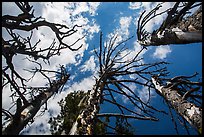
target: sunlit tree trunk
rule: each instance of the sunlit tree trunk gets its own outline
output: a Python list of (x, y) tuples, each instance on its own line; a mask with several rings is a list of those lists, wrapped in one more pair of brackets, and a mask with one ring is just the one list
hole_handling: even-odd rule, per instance
[(19, 109), (17, 104), (17, 112), (13, 117), (12, 121), (11, 122), (5, 129), (3, 132), (3, 134), (8, 135), (15, 135), (19, 134), (22, 129), (28, 124), (28, 122), (32, 121), (32, 120), (37, 113), (40, 109), (42, 105), (46, 103), (49, 98), (55, 94), (53, 93), (57, 93), (60, 87), (65, 84), (67, 80), (69, 77), (69, 75), (65, 75), (59, 80), (55, 82), (53, 82), (51, 87), (37, 95), (36, 98), (27, 104), (22, 106)]
[(194, 104), (189, 102), (183, 97), (179, 94), (178, 93), (179, 91), (177, 89), (169, 87), (170, 86), (164, 86), (159, 83), (154, 76), (153, 78), (152, 76), (152, 81), (155, 87), (159, 93), (160, 94), (166, 99), (177, 112), (193, 126), (200, 132), (202, 129), (202, 108), (198, 107)]
[(87, 135), (92, 135), (93, 133), (94, 121), (98, 113), (100, 108), (99, 106), (101, 102), (102, 92), (104, 88), (105, 84), (104, 84), (107, 78), (107, 74), (105, 72), (101, 77), (96, 83), (96, 84), (91, 91), (88, 92), (88, 99), (85, 107), (81, 112), (77, 118), (77, 119), (73, 125), (70, 131), (69, 135), (82, 135), (80, 134)]

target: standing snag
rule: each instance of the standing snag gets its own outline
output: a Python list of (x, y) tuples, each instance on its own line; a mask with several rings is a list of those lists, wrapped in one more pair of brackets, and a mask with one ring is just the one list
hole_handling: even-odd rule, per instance
[[(112, 117), (124, 119), (124, 123), (128, 124), (127, 119), (131, 118), (141, 120), (145, 120), (158, 121), (158, 119), (151, 115), (151, 110), (165, 113), (165, 112), (158, 110), (144, 101), (135, 93), (136, 92), (125, 84), (129, 83), (136, 84), (146, 87), (148, 87), (148, 92), (153, 87), (148, 77), (149, 76), (153, 75), (166, 70), (166, 68), (159, 67), (159, 65), (166, 64), (168, 63), (164, 62), (148, 63), (139, 62), (143, 59), (139, 55), (145, 48), (141, 48), (134, 56), (127, 60), (126, 58), (132, 51), (126, 53), (127, 49), (125, 43), (131, 38), (121, 41), (117, 42), (117, 35), (114, 35), (106, 45), (103, 45), (102, 38), (102, 33), (100, 33), (100, 42), (98, 53), (95, 49), (95, 52), (99, 62), (98, 78), (96, 78), (96, 82), (92, 89), (88, 93), (88, 98), (85, 107), (78, 116), (76, 121), (74, 122), (69, 134), (72, 135), (90, 135), (97, 134), (95, 131), (96, 121), (99, 120), (112, 130), (118, 130), (115, 128), (109, 125), (99, 118), (104, 117)], [(119, 112), (109, 113), (100, 113), (100, 105), (105, 102), (110, 104), (116, 106)], [(128, 99), (128, 103), (138, 109), (140, 111), (135, 111), (123, 104), (118, 100), (115, 99), (115, 95), (126, 97)], [(154, 66), (158, 69), (153, 70)], [(133, 80), (130, 76), (134, 76)]]
[[(57, 93), (60, 88), (65, 84), (68, 79), (70, 75), (66, 75), (68, 74), (65, 75), (57, 81), (55, 83), (53, 80), (52, 86), (39, 93), (33, 100), (28, 101), (28, 103), (22, 106), (20, 98), (17, 99), (17, 107), (16, 112), (14, 115), (10, 115), (9, 118), (10, 118), (10, 122), (8, 126), (3, 129), (3, 134), (8, 135), (15, 135), (19, 134), (22, 129), (31, 121), (32, 123), (34, 117), (40, 109), (42, 105), (46, 104), (48, 99), (56, 93)], [(3, 115), (6, 115), (6, 111), (2, 111)], [(45, 109), (47, 109), (46, 107)]]
[[(152, 76), (152, 82), (154, 85), (156, 90), (166, 99), (167, 103), (171, 105), (177, 112), (180, 115), (194, 127), (195, 127), (197, 131), (201, 134), (202, 132), (202, 99), (202, 87), (202, 82), (194, 82), (189, 80), (189, 79), (194, 77), (198, 74), (197, 73), (191, 76), (179, 76), (172, 78), (171, 79), (158, 77), (157, 75)], [(167, 81), (166, 83), (165, 85), (165, 81)]]
[[(70, 75), (63, 66), (60, 67), (61, 71), (51, 70), (44, 69), (41, 60), (46, 64), (48, 63), (50, 65), (49, 59), (56, 55), (60, 55), (62, 49), (68, 49), (74, 51), (78, 50), (82, 45), (76, 48), (72, 48), (79, 40), (83, 39), (83, 37), (76, 40), (71, 44), (67, 44), (65, 41), (66, 38), (70, 37), (77, 32), (77, 28), (81, 28), (77, 24), (71, 27), (61, 24), (52, 23), (41, 17), (35, 17), (34, 13), (35, 9), (27, 2), (15, 2), (18, 9), (19, 7), (21, 13), (18, 15), (2, 15), (2, 63), (2, 96), (6, 92), (11, 92), (10, 98), (12, 102), (8, 108), (2, 108), (2, 130), (3, 134), (13, 134), (11, 135), (19, 134), (24, 127), (30, 122), (33, 122), (33, 118), (37, 113), (40, 110), (41, 106), (45, 104), (44, 112), (47, 108), (47, 100), (52, 96), (57, 93), (61, 90), (68, 79)], [(44, 27), (51, 30), (55, 35), (58, 42), (54, 39), (50, 46), (45, 45), (43, 49), (39, 44), (42, 40), (40, 39), (36, 42), (34, 42), (35, 39), (34, 34), (42, 27)], [(42, 77), (39, 78), (46, 78), (49, 83), (49, 86), (42, 87), (43, 84), (37, 86), (39, 87), (30, 86), (32, 82), (32, 79), (38, 77), (36, 73), (40, 73)], [(30, 63), (32, 67), (24, 68), (21, 65), (18, 69), (15, 64), (19, 63), (15, 59), (19, 57), (25, 57), (24, 59)], [(50, 74), (54, 74), (55, 80), (51, 78)], [(30, 72), (28, 76), (22, 72)], [(26, 35), (30, 33), (29, 37)]]
[[(138, 41), (141, 45), (146, 46), (154, 46), (172, 44), (184, 44), (202, 42), (202, 2), (176, 2), (174, 6), (171, 8), (165, 10), (158, 13), (159, 10), (162, 6), (162, 4), (158, 4), (157, 6), (144, 16), (145, 11), (142, 13), (138, 21), (138, 26), (137, 31)], [(155, 30), (151, 33), (145, 30), (145, 25), (154, 18), (163, 14), (167, 12), (167, 16), (165, 20), (164, 20), (159, 28)], [(189, 15), (191, 9), (197, 7), (200, 6), (193, 14)]]

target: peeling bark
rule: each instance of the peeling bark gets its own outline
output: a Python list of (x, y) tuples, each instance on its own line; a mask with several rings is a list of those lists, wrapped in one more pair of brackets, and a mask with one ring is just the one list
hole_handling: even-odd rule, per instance
[[(88, 94), (88, 99), (85, 107), (79, 115), (77, 119), (74, 123), (69, 133), (69, 135), (92, 135), (93, 133), (93, 128), (96, 116), (99, 111), (100, 107), (99, 106), (101, 102), (101, 97), (104, 86), (105, 85), (104, 82), (107, 78), (106, 79), (107, 75), (105, 72), (101, 77), (96, 83), (96, 84), (93, 88)], [(80, 102), (84, 99), (82, 97), (82, 100)]]
[(2, 134), (9, 135), (18, 135), (23, 128), (28, 124), (28, 122), (32, 120), (39, 110), (42, 105), (46, 103), (49, 98), (55, 93), (57, 92), (62, 85), (64, 85), (69, 77), (69, 75), (65, 75), (67, 76), (61, 78), (61, 79), (54, 83), (53, 83), (51, 87), (37, 95), (35, 99), (30, 102), (29, 103), (29, 104), (22, 106), (19, 116), (14, 116), (14, 117), (11, 123), (5, 129), (2, 133)]
[(173, 107), (180, 115), (184, 118), (194, 127), (199, 131), (202, 129), (202, 108), (198, 107), (194, 104), (187, 101), (188, 100), (183, 100), (182, 96), (180, 95), (176, 89), (172, 89), (171, 87), (167, 87), (163, 86), (159, 83), (157, 82), (155, 78), (152, 77), (152, 81), (155, 86), (155, 87), (161, 94)]

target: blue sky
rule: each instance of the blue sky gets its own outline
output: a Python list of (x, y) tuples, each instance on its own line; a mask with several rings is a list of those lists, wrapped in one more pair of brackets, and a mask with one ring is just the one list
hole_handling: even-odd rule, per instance
[[(107, 41), (113, 33), (117, 33), (123, 39), (134, 36), (127, 44), (130, 50), (137, 51), (140, 46), (136, 41), (137, 40), (136, 31), (138, 17), (143, 10), (150, 10), (159, 3), (153, 2), (154, 3), (146, 2), (116, 2), (88, 3), (84, 2), (76, 3), (47, 3), (44, 2), (40, 3), (32, 3), (36, 9), (35, 12), (36, 16), (40, 15), (50, 22), (61, 23), (65, 23), (68, 25), (78, 24), (83, 26), (78, 32), (76, 36), (66, 42), (73, 41), (79, 37), (82, 37), (87, 31), (87, 36), (77, 44), (74, 46), (76, 47), (81, 44), (85, 44), (79, 51), (73, 52), (68, 50), (64, 50), (59, 57), (55, 57), (50, 61), (52, 66), (42, 65), (46, 68), (55, 69), (61, 64), (66, 65), (68, 71), (71, 75), (70, 80), (66, 83), (64, 91), (48, 101), (48, 107), (52, 113), (46, 112), (44, 116), (35, 118), (35, 122), (25, 128), (22, 134), (50, 134), (48, 121), (49, 119), (49, 114), (55, 116), (60, 112), (60, 108), (57, 103), (61, 99), (66, 96), (70, 92), (76, 90), (87, 90), (91, 89), (95, 81), (93, 75), (97, 77), (98, 61), (93, 51), (94, 47), (98, 48), (99, 44), (99, 32), (103, 31), (103, 41)], [(175, 45), (171, 45), (155, 47), (150, 47), (140, 55), (144, 57), (144, 62), (149, 63), (159, 61), (166, 61), (172, 63), (168, 65), (168, 71), (170, 71), (171, 77), (179, 75), (191, 75), (195, 72), (198, 72), (201, 77), (202, 75), (202, 43), (193, 43), (195, 44)], [(136, 130), (136, 134), (176, 134), (172, 123), (170, 117), (162, 114), (156, 113), (155, 115), (160, 119), (159, 122), (144, 121), (136, 120), (130, 120)], [(54, 35), (48, 30), (47, 31), (44, 27), (34, 34), (34, 39), (43, 39), (41, 45), (42, 47), (50, 43)], [(163, 104), (163, 99), (155, 93), (153, 93), (152, 103), (154, 107), (163, 109), (169, 112), (165, 104)], [(23, 74), (27, 76), (27, 73), (23, 72), (21, 67), (17, 62), (21, 62), (26, 68), (32, 68), (34, 64), (29, 64), (23, 60), (21, 56), (17, 56), (14, 62), (16, 69)], [(2, 14), (8, 14), (15, 15), (18, 11), (18, 9), (10, 11), (9, 8), (16, 8), (12, 3), (3, 3), (2, 10)], [(151, 31), (161, 23), (161, 20), (165, 18), (165, 16), (161, 16), (146, 26), (147, 30)], [(31, 85), (44, 85), (46, 81), (39, 79), (40, 76), (36, 76), (30, 84)], [(103, 104), (101, 111), (113, 110), (111, 106)], [(9, 103), (7, 99), (3, 99), (3, 107), (8, 107)], [(180, 134), (186, 134), (185, 130), (180, 125), (179, 128)], [(163, 9), (167, 8), (173, 5), (175, 3), (164, 4)], [(6, 97), (5, 98), (9, 96), (9, 92), (2, 95)], [(49, 34), (44, 37), (40, 33)], [(196, 134), (194, 130), (190, 130), (192, 134)], [(6, 35), (4, 30), (2, 30), (4, 36)], [(3, 59), (1, 64), (4, 64)], [(121, 103), (125, 103), (122, 100)]]

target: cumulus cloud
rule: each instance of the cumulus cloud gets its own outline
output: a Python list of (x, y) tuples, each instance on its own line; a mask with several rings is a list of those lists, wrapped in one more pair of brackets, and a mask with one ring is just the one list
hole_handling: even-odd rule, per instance
[[(93, 20), (89, 21), (88, 18), (83, 17), (81, 13), (82, 12), (86, 12), (96, 14), (97, 7), (98, 7), (100, 3), (98, 3), (95, 5), (91, 3), (87, 4), (88, 3), (84, 3), (81, 5), (83, 10), (84, 7), (88, 7), (88, 9), (79, 11), (78, 9), (81, 3), (46, 3), (47, 2), (38, 3), (33, 2), (34, 8), (38, 8), (37, 12), (40, 14), (39, 11), (43, 12), (41, 13), (42, 17), (51, 22), (64, 24), (68, 26), (72, 26), (76, 24), (80, 25), (84, 25), (85, 26), (81, 28), (77, 28), (78, 30), (77, 32), (70, 37), (66, 38), (64, 42), (69, 45), (73, 43), (79, 38), (83, 37), (85, 35), (85, 31), (90, 34), (90, 38), (93, 34), (98, 32), (100, 28), (99, 27)], [(82, 61), (77, 59), (77, 56), (83, 57), (84, 51), (88, 48), (88, 44), (86, 44), (87, 37), (86, 39), (86, 37), (80, 41), (73, 46), (72, 48), (77, 48), (82, 44), (83, 44), (82, 48), (81, 48), (76, 52), (74, 52), (68, 49), (61, 50), (61, 52), (60, 56), (55, 56), (51, 58), (50, 59), (50, 65), (44, 63), (42, 59), (37, 60), (41, 63), (41, 64), (44, 69), (55, 70), (59, 69), (59, 64), (70, 64), (79, 63)], [(36, 43), (40, 38), (41, 40), (37, 47), (37, 50), (46, 48), (51, 45), (55, 37), (56, 37), (54, 33), (49, 28), (45, 27), (39, 27), (37, 31), (35, 30), (33, 35), (32, 44)], [(13, 58), (13, 61), (14, 67), (19, 74), (28, 78), (32, 76), (32, 74), (28, 72), (23, 70), (24, 69), (29, 69), (27, 70), (33, 69), (36, 65), (36, 64), (24, 59), (26, 56), (22, 55), (18, 55)], [(47, 81), (43, 79), (42, 74), (41, 77), (38, 74), (27, 84), (31, 86), (34, 82), (36, 86), (37, 85), (39, 84), (44, 85)], [(15, 5), (10, 3), (2, 3), (4, 4), (3, 13), (6, 14), (7, 9), (10, 9), (11, 7), (15, 7)], [(70, 14), (75, 11), (75, 9), (78, 15), (79, 16), (73, 17)], [(28, 33), (20, 31), (22, 32), (18, 33), (23, 35)], [(56, 47), (59, 43), (56, 39)], [(3, 33), (4, 37), (7, 33)], [(4, 64), (5, 66), (5, 61), (2, 61)], [(73, 4), (76, 6), (73, 8)], [(43, 9), (38, 9), (41, 7)], [(46, 53), (42, 54), (46, 55)], [(87, 5), (89, 6), (84, 6)], [(7, 12), (10, 13), (12, 12)], [(5, 60), (4, 58), (2, 59)]]
[(87, 71), (94, 71), (96, 68), (95, 60), (95, 56), (93, 55), (84, 63), (85, 64), (81, 66), (81, 70), (82, 72)]
[[(91, 21), (81, 15), (82, 11), (83, 12), (93, 13), (91, 14), (95, 16), (97, 8), (100, 4), (100, 3), (95, 4), (91, 3), (47, 3), (46, 2), (38, 3), (33, 2), (34, 8), (38, 8), (37, 12), (41, 11), (42, 13), (41, 12), (42, 17), (51, 22), (64, 24), (68, 26), (72, 26), (76, 24), (80, 25), (84, 25), (84, 27), (82, 28), (78, 28), (77, 27), (78, 31), (70, 37), (66, 39), (65, 40), (64, 42), (69, 45), (73, 43), (79, 38), (83, 37), (85, 35), (84, 31), (85, 32), (92, 34), (88, 36), (90, 36), (98, 32), (100, 28), (99, 27), (93, 20)], [(83, 44), (82, 48), (81, 48), (76, 52), (74, 52), (68, 49), (61, 50), (61, 52), (60, 56), (55, 56), (51, 58), (50, 59), (50, 65), (44, 63), (42, 59), (37, 60), (41, 63), (41, 64), (44, 69), (55, 70), (59, 69), (59, 64), (70, 64), (78, 63), (82, 60), (78, 60), (77, 56), (83, 57), (84, 51), (88, 48), (88, 44), (86, 44), (87, 37), (86, 39), (86, 37), (80, 41), (73, 46), (72, 48), (76, 48)], [(56, 37), (54, 33), (49, 28), (45, 27), (39, 27), (37, 31), (34, 31), (32, 42), (33, 44), (36, 43), (40, 38), (41, 40), (42, 41), (38, 44), (37, 49), (42, 49), (46, 48), (51, 45), (55, 37)], [(24, 76), (27, 78), (31, 77), (32, 74), (28, 72), (23, 70), (24, 69), (28, 69), (28, 70), (33, 68), (37, 65), (23, 58), (27, 57), (23, 55), (18, 55), (13, 58), (14, 69), (15, 67), (16, 71), (20, 73), (20, 75)], [(42, 82), (43, 78), (36, 75), (30, 83), (30, 84), (35, 83), (35, 85), (41, 83), (41, 85), (45, 84), (46, 81)], [(7, 9), (10, 9), (11, 7), (15, 7), (15, 5), (10, 3), (2, 3), (4, 4), (3, 13), (6, 14)], [(72, 17), (70, 14), (74, 12), (74, 11), (79, 15), (76, 17)], [(56, 47), (59, 43), (56, 39)], [(86, 8), (84, 9), (86, 10), (78, 10), (78, 8), (82, 9)], [(20, 34), (24, 35), (25, 31), (24, 33), (21, 32)], [(7, 34), (3, 33), (4, 37)], [(2, 61), (4, 64), (5, 66), (5, 61)], [(40, 6), (43, 9), (39, 9)], [(74, 8), (73, 4), (76, 6)], [(87, 7), (89, 8), (87, 10), (86, 7)], [(42, 54), (46, 55), (46, 53)], [(7, 12), (10, 13), (12, 12)], [(5, 60), (4, 58), (2, 59)], [(78, 58), (81, 59), (83, 58)]]
[(86, 29), (87, 29), (89, 33), (88, 37), (91, 41), (93, 37), (94, 32), (95, 33), (98, 33), (100, 30), (100, 26), (95, 23), (96, 21), (97, 20), (93, 19), (90, 21), (89, 22), (86, 27)]
[(97, 14), (96, 11), (98, 7), (100, 4), (100, 2), (93, 2), (95, 3), (91, 2), (80, 2), (76, 3), (72, 3), (72, 6), (76, 8), (76, 10), (74, 10), (73, 15), (77, 15), (84, 12), (89, 12), (91, 16), (95, 16)]
[(169, 46), (167, 45), (165, 46), (161, 46), (157, 47), (154, 53), (153, 52), (153, 57), (156, 58), (161, 59), (165, 59), (170, 52), (171, 54), (171, 50)]
[(69, 91), (73, 91), (82, 90), (86, 92), (89, 90), (91, 90), (93, 86), (95, 83), (95, 78), (94, 80), (93, 76), (89, 76), (91, 77), (85, 78), (79, 82), (74, 83), (68, 90)]
[[(98, 32), (100, 28), (93, 19), (89, 20), (88, 18), (84, 17), (82, 13), (87, 13), (91, 16), (97, 15), (97, 10), (100, 4), (101, 3), (72, 3), (74, 2), (68, 3), (69, 2), (63, 3), (45, 3), (47, 2), (38, 3), (32, 2), (31, 5), (34, 5), (35, 13), (37, 13), (36, 17), (41, 16), (50, 22), (67, 25), (71, 28), (76, 24), (84, 26), (76, 28), (78, 31), (73, 35), (63, 41), (69, 45), (75, 42), (79, 38), (83, 37), (85, 35), (89, 35), (89, 38), (92, 38), (94, 34)], [(84, 45), (77, 52), (71, 51), (68, 49), (61, 50), (60, 56), (55, 56), (49, 59), (50, 65), (45, 63), (41, 58), (37, 61), (42, 65), (43, 69), (46, 69), (55, 71), (59, 68), (59, 64), (63, 65), (70, 64), (80, 63), (85, 51), (88, 47), (87, 40), (88, 40), (87, 36), (72, 47), (73, 48), (78, 48), (82, 44)], [(74, 85), (70, 88), (60, 94), (56, 95), (54, 99), (52, 98), (48, 100), (48, 107), (50, 111), (51, 109), (54, 116), (60, 113), (60, 109), (57, 103), (60, 99), (64, 98), (67, 93), (72, 90), (83, 89), (85, 90), (90, 89), (95, 81), (91, 78), (87, 78)], [(39, 27), (38, 30), (34, 30), (32, 44), (35, 44), (41, 38), (41, 42), (37, 45), (38, 49), (43, 49), (49, 47), (53, 41), (56, 37), (54, 33), (49, 28), (45, 27)], [(38, 65), (27, 60), (24, 55), (17, 55), (12, 59), (14, 66), (15, 70), (22, 76), (29, 79), (33, 74), (23, 69), (26, 69), (30, 70), (36, 67), (40, 67)], [(43, 117), (36, 117), (34, 122), (30, 127), (28, 134), (50, 134), (49, 130), (45, 124), (43, 124), (43, 129), (45, 128), (45, 131), (39, 132), (38, 128), (42, 122), (43, 123), (47, 123), (50, 114), (47, 111)], [(44, 86), (49, 82), (41, 74), (37, 73), (34, 78), (25, 84), (28, 86)], [(3, 3), (2, 16), (3, 14), (18, 15), (20, 11), (18, 7), (11, 3)], [(9, 87), (5, 87), (4, 91), (2, 94), (3, 97), (2, 102), (2, 108), (9, 108), (12, 102), (11, 98), (9, 97), (11, 93)], [(22, 32), (18, 31), (19, 34), (28, 37), (30, 34), (30, 32)], [(6, 66), (5, 58), (2, 58), (2, 66)], [(8, 40), (8, 36), (4, 30), (2, 34)], [(55, 76), (51, 72), (48, 76)], [(60, 43), (56, 40), (56, 46)], [(90, 68), (93, 69), (94, 65)], [(12, 109), (15, 110), (15, 107)], [(95, 58), (91, 58), (91, 60)], [(37, 115), (40, 113), (39, 111)]]
[(96, 12), (100, 5), (100, 2), (88, 2), (89, 8), (90, 6), (89, 11), (92, 16), (98, 15), (97, 12)]
[(119, 23), (120, 21), (120, 30), (122, 31), (120, 31), (123, 35), (127, 35), (128, 36), (129, 35), (129, 31), (128, 31), (130, 24), (132, 20), (132, 17), (121, 17)]
[[(68, 64), (73, 64), (77, 65), (81, 63), (85, 52), (88, 48), (89, 44), (87, 42), (88, 39), (92, 39), (94, 34), (100, 32), (100, 26), (97, 24), (95, 19), (91, 19), (84, 17), (84, 13), (88, 14), (92, 17), (97, 15), (97, 10), (101, 3), (82, 2), (78, 3), (73, 2), (59, 3), (48, 3), (44, 2), (40, 3), (34, 3), (34, 8), (39, 8), (34, 12), (40, 15), (48, 21), (56, 23), (64, 24), (70, 27), (74, 26), (76, 24), (84, 26), (76, 29), (79, 31), (69, 38), (65, 40), (65, 43), (71, 44), (79, 38), (84, 36), (85, 34), (88, 36), (78, 42), (78, 43), (72, 47), (76, 48), (83, 44), (83, 47), (76, 52), (71, 51), (67, 49), (61, 51), (60, 56), (55, 56), (50, 59), (50, 65), (46, 64), (40, 59), (39, 61), (42, 65), (44, 69), (55, 70), (59, 69), (59, 64), (63, 65)], [(80, 90), (86, 91), (92, 88), (95, 83), (95, 79), (91, 76), (83, 79), (78, 82), (73, 83), (73, 85), (65, 85), (66, 89), (65, 91), (48, 100), (48, 110), (42, 117), (36, 117), (34, 122), (30, 127), (28, 126), (24, 130), (23, 134), (46, 134), (50, 134), (48, 121), (50, 117), (50, 113), (48, 111), (51, 111), (53, 116), (55, 116), (60, 113), (60, 108), (57, 102), (66, 96), (70, 92)], [(131, 23), (133, 22), (137, 25), (136, 21), (134, 21), (132, 16), (124, 16), (117, 19), (119, 25), (114, 32), (109, 34), (108, 37), (109, 39), (113, 34), (118, 33), (118, 38), (116, 43), (129, 36), (129, 31)], [(43, 40), (39, 43), (39, 48), (45, 48), (50, 45), (55, 37), (55, 34), (50, 30), (45, 27), (41, 27), (33, 33), (34, 38), (33, 42), (35, 43), (39, 39)], [(16, 69), (21, 75), (26, 77), (30, 77), (32, 75), (30, 73), (23, 70), (24, 68), (29, 69), (35, 68), (36, 64), (32, 63), (27, 60), (22, 59), (26, 57), (22, 55), (18, 55), (14, 57), (13, 63)], [(91, 71), (95, 74), (97, 69), (96, 66), (96, 60), (94, 56), (91, 56), (80, 69), (83, 71)], [(31, 86), (43, 86), (48, 82), (41, 74), (37, 74), (30, 82), (26, 83)], [(133, 44), (133, 48), (122, 53), (121, 55), (125, 55), (129, 51), (133, 51), (123, 60), (129, 60), (135, 56), (142, 47), (135, 41)], [(135, 3), (131, 2), (129, 6), (130, 9), (137, 9), (142, 6), (144, 9), (149, 10), (154, 7), (156, 3)], [(155, 52), (153, 56), (160, 58), (165, 58), (167, 54), (171, 52), (166, 46), (162, 47), (158, 47)], [(7, 88), (3, 93), (2, 106), (6, 108), (10, 105), (11, 101), (9, 97), (10, 92), (6, 92), (10, 90)], [(13, 6), (6, 5), (2, 6), (4, 14), (5, 12), (9, 13), (15, 10), (10, 11)], [(157, 20), (153, 20), (153, 23), (146, 26), (148, 30), (152, 30)], [(139, 95), (145, 99), (146, 92), (142, 91)], [(132, 89), (136, 89), (136, 86), (132, 84), (127, 85)], [(144, 50), (139, 57), (141, 57), (145, 54), (146, 50)], [(43, 132), (39, 130), (39, 127), (43, 128)], [(128, 101), (127, 99), (124, 99), (124, 103)], [(53, 76), (53, 73), (48, 76)], [(134, 76), (129, 78), (134, 79)], [(57, 42), (56, 45), (60, 43)], [(3, 61), (5, 65), (5, 60)], [(71, 79), (75, 78), (73, 76)], [(128, 95), (130, 93), (127, 91)], [(39, 111), (37, 115), (40, 113)], [(29, 131), (28, 133), (25, 131)]]
[[(134, 45), (132, 49), (128, 49), (122, 52), (121, 53), (120, 55), (122, 56), (120, 57), (125, 56), (121, 61), (131, 61), (139, 52), (142, 48), (142, 46), (136, 41), (134, 41), (133, 45)], [(137, 58), (137, 59), (142, 58), (144, 54), (145, 54), (147, 50), (143, 50), (139, 55)], [(143, 61), (144, 60), (139, 60), (141, 61), (136, 63), (142, 63)], [(130, 77), (132, 77), (131, 75)]]
[(129, 4), (129, 8), (134, 10), (139, 9), (141, 8), (142, 4), (142, 2), (130, 2)]
[(132, 21), (132, 17), (130, 16), (122, 16), (124, 17), (120, 17), (119, 21), (119, 25), (113, 32), (108, 34), (107, 36), (107, 40), (108, 42), (111, 38), (112, 37), (117, 34), (117, 38), (115, 42), (115, 44), (116, 46), (118, 42), (120, 42), (125, 39), (129, 37), (129, 28)]

